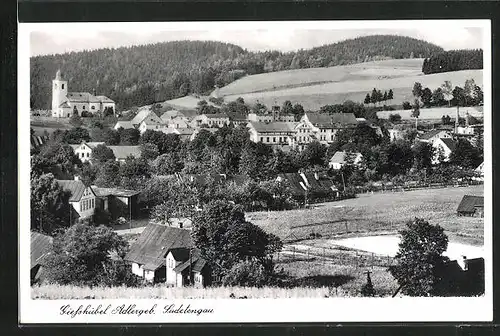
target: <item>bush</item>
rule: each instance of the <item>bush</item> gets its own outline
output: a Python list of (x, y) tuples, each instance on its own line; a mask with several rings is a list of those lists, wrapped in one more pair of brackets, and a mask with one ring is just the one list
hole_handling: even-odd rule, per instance
[(403, 108), (403, 110), (411, 110), (412, 108), (412, 107), (411, 103), (410, 103), (406, 101), (404, 101), (402, 106)]
[(390, 114), (389, 117), (389, 121), (393, 123), (400, 122), (402, 118), (401, 119), (401, 115), (397, 114)]
[(261, 287), (267, 284), (269, 280), (269, 278), (265, 269), (265, 268), (259, 261), (252, 259), (253, 260), (242, 261), (234, 265), (225, 275), (222, 280), (222, 284), (225, 286), (233, 286), (256, 287)]

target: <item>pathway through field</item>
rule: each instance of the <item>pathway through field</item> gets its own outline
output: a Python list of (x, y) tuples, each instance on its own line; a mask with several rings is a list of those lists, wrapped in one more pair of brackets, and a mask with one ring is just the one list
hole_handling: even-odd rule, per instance
[[(373, 236), (349, 238), (344, 239), (332, 240), (328, 241), (333, 245), (337, 245), (374, 253), (391, 257), (395, 256), (399, 248), (398, 244), (400, 240), (399, 236), (389, 235), (381, 235), (377, 236)], [(449, 242), (447, 251), (444, 254), (452, 260), (460, 259), (463, 255), (469, 258), (484, 257), (484, 247), (479, 247), (461, 243)]]

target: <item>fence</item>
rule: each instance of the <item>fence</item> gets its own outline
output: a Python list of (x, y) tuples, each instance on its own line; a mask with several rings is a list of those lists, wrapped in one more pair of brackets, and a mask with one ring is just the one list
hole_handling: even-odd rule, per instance
[(394, 265), (395, 263), (393, 257), (378, 255), (374, 253), (355, 250), (339, 247), (335, 248), (306, 246), (302, 245), (289, 245), (284, 247), (282, 251), (274, 255), (274, 261), (278, 264), (295, 262), (299, 261), (314, 262), (321, 265), (334, 264), (338, 265), (351, 266), (357, 269), (362, 268), (387, 267)]
[(355, 187), (356, 193), (382, 192), (400, 192), (416, 190), (437, 189), (441, 188), (454, 187), (467, 187), (477, 185), (481, 185), (484, 183), (481, 181), (472, 180), (464, 182), (457, 182), (451, 181), (447, 183), (426, 183), (411, 185), (403, 185), (381, 186), (359, 187)]

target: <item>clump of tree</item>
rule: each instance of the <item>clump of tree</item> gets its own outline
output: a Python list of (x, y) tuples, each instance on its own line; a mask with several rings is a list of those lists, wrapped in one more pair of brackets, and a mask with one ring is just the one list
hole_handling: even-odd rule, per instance
[(399, 250), (395, 257), (395, 261), (396, 265), (388, 267), (390, 272), (398, 282), (400, 289), (405, 295), (414, 296), (431, 296), (439, 294), (438, 289), (441, 278), (440, 274), (444, 264), (449, 259), (441, 254), (446, 251), (448, 244), (448, 238), (445, 234), (443, 228), (438, 225), (433, 225), (424, 220), (416, 217), (414, 220), (408, 222), (406, 228), (400, 232), (401, 237), (401, 241), (399, 245)]
[(466, 49), (467, 50), (452, 50), (443, 52), (433, 55), (429, 58), (425, 58), (422, 68), (422, 73), (427, 74), (438, 73), (454, 71), (474, 69), (483, 69), (483, 49), (474, 49), (470, 50)]
[(128, 250), (128, 244), (124, 239), (109, 228), (102, 226), (97, 227), (84, 224), (75, 224), (54, 237), (53, 249), (48, 255), (44, 266), (46, 270), (46, 282), (64, 285), (91, 286), (118, 286), (122, 285), (133, 286), (138, 284), (137, 278), (131, 273), (130, 266), (123, 260)]
[(262, 285), (270, 282), (274, 273), (274, 264), (272, 258), (273, 254), (280, 251), (283, 244), (277, 236), (267, 233), (259, 227), (247, 221), (241, 207), (222, 201), (213, 201), (194, 217), (192, 235), (195, 245), (200, 249), (202, 257), (209, 263), (213, 273), (215, 285), (249, 285), (250, 278), (253, 285)]
[(367, 93), (367, 94), (364, 100), (364, 104), (366, 105), (373, 104), (374, 106), (378, 104), (378, 103), (390, 101), (394, 98), (394, 94), (392, 89), (389, 89), (389, 91), (384, 91), (382, 94), (381, 90), (375, 88), (370, 92), (372, 93)]

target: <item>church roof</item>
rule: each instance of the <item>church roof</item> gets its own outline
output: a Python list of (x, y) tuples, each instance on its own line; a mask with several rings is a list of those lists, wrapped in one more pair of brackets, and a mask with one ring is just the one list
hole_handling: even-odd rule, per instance
[(67, 95), (68, 100), (71, 102), (94, 103), (98, 103), (100, 102), (97, 97), (87, 92), (68, 92)]
[(95, 96), (100, 102), (105, 103), (114, 103), (114, 101), (106, 96), (102, 95), (98, 96)]
[(64, 108), (69, 108), (71, 107), (68, 102), (69, 101), (65, 101), (59, 105), (59, 107)]

